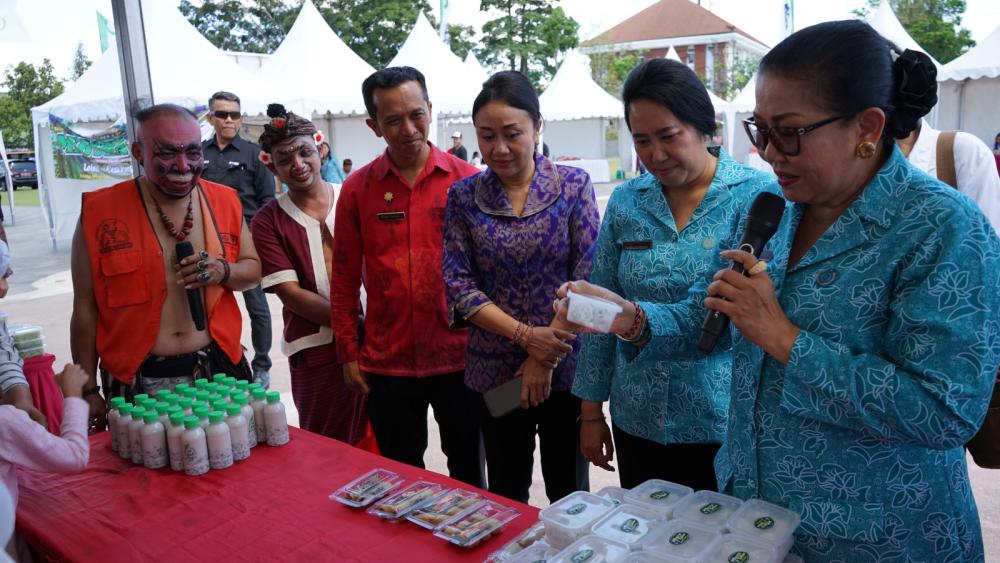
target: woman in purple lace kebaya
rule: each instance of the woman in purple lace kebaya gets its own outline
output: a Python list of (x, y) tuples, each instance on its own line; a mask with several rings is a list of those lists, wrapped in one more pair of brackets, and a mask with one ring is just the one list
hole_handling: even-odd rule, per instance
[(578, 420), (581, 401), (570, 394), (579, 344), (572, 333), (552, 325), (554, 293), (564, 280), (588, 278), (600, 221), (592, 182), (583, 169), (556, 165), (536, 151), (542, 124), (537, 95), (527, 78), (517, 72), (505, 70), (487, 80), (473, 107), (473, 121), (486, 170), (454, 183), (449, 193), (446, 212), (443, 269), (451, 321), (454, 326), (471, 325), (467, 350), (466, 385), (482, 394), (521, 375), (521, 408), (495, 420), (482, 405), (483, 430), (491, 492), (527, 503), (532, 471), (536, 434), (540, 442), (542, 470), (548, 499), (554, 501), (573, 491), (589, 489), (587, 461), (580, 454)]

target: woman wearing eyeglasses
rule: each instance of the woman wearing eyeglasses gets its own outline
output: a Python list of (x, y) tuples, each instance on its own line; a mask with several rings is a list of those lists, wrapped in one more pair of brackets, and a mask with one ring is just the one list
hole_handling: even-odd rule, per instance
[[(1000, 352), (1000, 243), (988, 221), (970, 200), (908, 164), (892, 140), (906, 136), (936, 99), (936, 84), (928, 76), (931, 60), (919, 53), (898, 50), (862, 21), (822, 23), (791, 35), (761, 59), (755, 113), (746, 130), (765, 160), (772, 165), (789, 206), (772, 244), (775, 257), (768, 264), (736, 250), (722, 255), (741, 262), (753, 275), (718, 272), (704, 306), (728, 314), (734, 328), (732, 392), (728, 432), (716, 464), (723, 491), (744, 498), (756, 497), (789, 507), (803, 518), (796, 535), (796, 549), (808, 561), (984, 561), (977, 508), (970, 489), (963, 447), (984, 420)], [(659, 306), (681, 314), (676, 303)]]

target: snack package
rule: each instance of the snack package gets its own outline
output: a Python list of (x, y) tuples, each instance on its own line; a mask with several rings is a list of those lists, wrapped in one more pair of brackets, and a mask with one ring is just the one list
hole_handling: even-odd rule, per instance
[(506, 544), (500, 549), (488, 556), (484, 563), (497, 563), (509, 560), (516, 555), (540, 542), (545, 538), (545, 523), (540, 521), (525, 530), (515, 538)]
[(639, 505), (653, 510), (660, 513), (665, 519), (671, 517), (674, 506), (681, 500), (693, 492), (691, 488), (683, 485), (657, 479), (650, 479), (627, 492), (624, 496), (625, 502)]
[(443, 490), (441, 485), (427, 481), (418, 481), (373, 504), (366, 512), (375, 516), (392, 521), (397, 521), (429, 499)]
[(592, 526), (592, 533), (607, 539), (616, 541), (626, 545), (632, 550), (638, 550), (642, 541), (662, 523), (660, 514), (650, 509), (634, 505), (622, 504), (611, 511), (604, 517)]
[(442, 492), (428, 500), (418, 508), (406, 515), (407, 520), (427, 529), (435, 529), (450, 519), (460, 516), (474, 508), (477, 503), (482, 500), (482, 496), (477, 493), (462, 489), (453, 489)]
[(567, 296), (569, 300), (567, 319), (571, 322), (604, 333), (609, 332), (615, 317), (623, 311), (622, 307), (616, 303), (592, 296), (567, 291)]
[(392, 491), (405, 480), (396, 473), (382, 468), (376, 468), (345, 485), (330, 495), (330, 499), (352, 507), (362, 507), (368, 505)]
[(584, 491), (576, 491), (559, 500), (543, 510), (539, 514), (540, 520), (545, 523), (547, 543), (558, 549), (566, 548), (570, 544), (584, 536), (590, 534), (591, 528), (595, 522), (613, 509), (615, 505), (612, 501)]
[(463, 515), (458, 516), (447, 521), (435, 531), (434, 535), (447, 541), (463, 547), (472, 547), (501, 530), (503, 526), (518, 516), (519, 512), (514, 509), (492, 501), (485, 501), (476, 505), (475, 509)]

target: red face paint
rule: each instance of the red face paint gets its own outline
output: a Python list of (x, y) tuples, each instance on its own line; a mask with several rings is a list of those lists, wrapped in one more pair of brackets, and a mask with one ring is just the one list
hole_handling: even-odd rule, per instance
[(199, 181), (204, 167), (203, 153), (200, 138), (200, 129), (194, 120), (167, 116), (153, 119), (143, 124), (139, 133), (143, 167), (147, 177), (163, 194), (173, 198), (186, 197)]

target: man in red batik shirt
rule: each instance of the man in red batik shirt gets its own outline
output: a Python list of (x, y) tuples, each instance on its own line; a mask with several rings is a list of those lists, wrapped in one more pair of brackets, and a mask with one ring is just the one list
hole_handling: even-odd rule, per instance
[[(347, 178), (336, 206), (331, 285), (332, 326), (345, 380), (350, 387), (368, 395), (368, 413), (380, 452), (387, 457), (422, 468), (427, 441), (427, 409), (430, 404), (440, 428), (442, 448), (447, 457), (450, 476), (481, 488), (485, 483), (476, 395), (464, 385), (466, 330), (449, 330), (442, 273), (443, 229), (447, 193), (452, 183), (479, 170), (428, 143), (431, 108), (423, 75), (411, 67), (392, 67), (378, 71), (365, 80), (362, 89), (369, 118), (366, 124), (388, 144), (385, 153)], [(359, 291), (363, 279), (367, 294), (363, 347), (357, 329)]]

